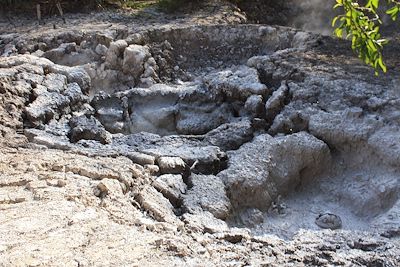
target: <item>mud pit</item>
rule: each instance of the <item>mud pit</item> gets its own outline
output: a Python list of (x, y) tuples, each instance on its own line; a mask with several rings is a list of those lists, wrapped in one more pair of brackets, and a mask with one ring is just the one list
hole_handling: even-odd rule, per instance
[(273, 234), (288, 240), (305, 230), (318, 231), (322, 228), (330, 228), (336, 231), (358, 231), (384, 235), (389, 238), (398, 235), (400, 220), (400, 112), (399, 76), (394, 66), (387, 77), (371, 78), (367, 68), (354, 62), (343, 64), (343, 59), (329, 44), (344, 45), (332, 39), (288, 28), (254, 25), (218, 25), (156, 29), (135, 33), (82, 33), (72, 31), (50, 39), (27, 40), (23, 47), (30, 55), (14, 55), (12, 40), (3, 50), (4, 56), (0, 63), (2, 82), (0, 87), (4, 104), (13, 93), (21, 103), (3, 116), (2, 135), (6, 136), (12, 128), (24, 133), (30, 142), (27, 147), (38, 149), (50, 148), (92, 157), (122, 158), (134, 163), (133, 175), (96, 174), (108, 165), (100, 160), (94, 166), (74, 167), (74, 163), (52, 168), (102, 180), (95, 186), (94, 195), (102, 200), (114, 191), (113, 181), (119, 181), (123, 196), (130, 199), (134, 207), (144, 211), (157, 221), (206, 233), (224, 232), (230, 227), (246, 227), (256, 236)]

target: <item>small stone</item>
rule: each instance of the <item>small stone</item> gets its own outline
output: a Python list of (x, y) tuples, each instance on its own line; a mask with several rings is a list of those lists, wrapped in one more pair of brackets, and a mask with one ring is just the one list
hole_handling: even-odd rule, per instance
[(282, 83), (280, 87), (275, 91), (274, 91), (272, 95), (265, 104), (266, 118), (269, 123), (272, 123), (275, 117), (281, 110), (284, 107), (286, 98), (287, 98), (289, 91), (289, 90), (288, 86), (284, 83)]
[(67, 184), (65, 180), (58, 180), (57, 183), (58, 188), (59, 187), (63, 187), (67, 185), (65, 184)]
[(124, 40), (117, 40), (119, 41), (111, 42), (108, 50), (106, 56), (105, 60), (107, 64), (108, 67), (112, 69), (117, 69), (122, 65), (123, 55), (125, 49), (128, 45), (126, 41)]
[(36, 172), (37, 170), (36, 166), (35, 166), (31, 164), (30, 164), (28, 168), (27, 167), (27, 172)]
[(240, 215), (241, 222), (246, 226), (249, 227), (256, 227), (256, 226), (261, 224), (264, 222), (264, 218), (263, 214), (259, 209), (255, 208), (250, 208), (246, 210)]
[(181, 175), (178, 175), (166, 174), (159, 177), (153, 182), (153, 186), (165, 196), (173, 205), (178, 206), (182, 203), (182, 194), (186, 194), (186, 187), (187, 187), (183, 180)]
[(28, 190), (32, 190), (42, 188), (46, 188), (47, 186), (47, 182), (44, 180), (39, 180), (37, 181), (33, 181), (28, 183), (26, 187)]
[(143, 72), (144, 72), (144, 65), (146, 61), (151, 55), (148, 48), (144, 46), (138, 45), (133, 44), (126, 48), (124, 52), (122, 67), (124, 73), (128, 74), (132, 74), (135, 79), (138, 79)]
[(137, 196), (137, 200), (140, 204), (142, 208), (151, 214), (153, 218), (160, 222), (164, 222), (171, 223), (180, 227), (184, 224), (178, 219), (174, 213), (174, 209), (171, 203), (160, 193), (154, 188), (150, 186), (147, 186), (140, 191)]
[(106, 131), (103, 125), (93, 116), (87, 117), (83, 114), (82, 116), (74, 117), (69, 122), (71, 129), (69, 135), (71, 142), (75, 143), (83, 139), (86, 140), (94, 140), (98, 141), (103, 144), (107, 144), (112, 142), (112, 137), (110, 133)]
[(137, 164), (136, 165), (135, 163), (130, 166), (130, 170), (132, 174), (133, 177), (135, 178), (139, 178), (143, 177), (145, 169), (144, 171), (144, 169), (141, 165)]
[(149, 173), (150, 175), (155, 176), (159, 174), (160, 170), (160, 168), (156, 165), (148, 164), (144, 166), (145, 171)]
[(135, 163), (142, 165), (146, 165), (146, 164), (150, 165), (154, 165), (155, 163), (155, 157), (150, 155), (137, 152), (130, 152), (125, 155), (125, 156), (132, 160)]
[(182, 218), (185, 223), (190, 230), (196, 232), (205, 232), (213, 234), (227, 231), (229, 228), (225, 221), (216, 218), (209, 212), (202, 212), (197, 214), (193, 214), (185, 213), (182, 217)]
[(101, 181), (97, 186), (97, 187), (100, 191), (101, 195), (104, 196), (110, 194), (122, 194), (122, 189), (121, 185), (118, 180), (106, 178), (102, 180)]
[(95, 49), (95, 51), (98, 55), (105, 56), (107, 54), (107, 50), (108, 50), (107, 46), (106, 46), (102, 44), (98, 44)]
[(251, 115), (253, 117), (261, 117), (262, 114), (265, 108), (263, 103), (263, 99), (261, 95), (251, 95), (246, 100), (244, 108), (247, 114)]
[(48, 186), (51, 186), (56, 187), (58, 183), (58, 181), (53, 179), (47, 179), (46, 182)]
[(25, 196), (19, 195), (21, 194), (17, 194), (13, 193), (15, 194), (9, 194), (9, 203), (12, 204), (21, 203), (25, 201), (26, 201), (26, 200)]
[(341, 218), (337, 215), (330, 213), (323, 213), (325, 214), (321, 214), (316, 218), (315, 222), (320, 228), (327, 229), (333, 229), (331, 230), (340, 229), (342, 226), (342, 222)]
[(183, 206), (184, 210), (190, 213), (197, 213), (205, 211), (209, 212), (214, 216), (219, 219), (225, 220), (230, 214), (231, 208), (231, 204), (225, 190), (225, 185), (219, 177), (211, 175), (201, 175), (193, 174), (188, 178), (192, 186), (184, 196)]
[(159, 167), (162, 174), (182, 174), (185, 172), (186, 166), (185, 162), (182, 159), (178, 157), (160, 157), (157, 161)]
[(229, 232), (222, 234), (222, 238), (231, 243), (235, 244), (243, 241), (244, 240), (249, 240), (250, 238), (249, 231), (245, 231), (248, 229), (232, 228)]

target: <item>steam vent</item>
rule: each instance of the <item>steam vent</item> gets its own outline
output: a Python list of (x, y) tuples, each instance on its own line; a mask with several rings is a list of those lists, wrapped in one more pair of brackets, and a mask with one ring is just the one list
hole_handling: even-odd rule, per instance
[(388, 69), (386, 74), (374, 75), (374, 70), (362, 63), (352, 51), (349, 42), (311, 31), (300, 23), (280, 26), (253, 19), (257, 14), (224, 1), (203, 1), (200, 7), (170, 14), (152, 6), (137, 10), (102, 10), (91, 13), (66, 13), (63, 18), (44, 15), (40, 24), (30, 15), (0, 16), (0, 266), (400, 266), (400, 30), (388, 28), (391, 40), (384, 54)]

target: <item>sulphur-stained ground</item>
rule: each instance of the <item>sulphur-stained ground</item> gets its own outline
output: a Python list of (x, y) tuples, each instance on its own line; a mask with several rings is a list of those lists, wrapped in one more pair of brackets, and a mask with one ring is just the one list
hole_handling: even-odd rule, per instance
[(385, 53), (389, 72), (378, 76), (354, 57), (347, 42), (296, 29), (279, 26), (247, 23), (247, 15), (235, 6), (221, 1), (209, 1), (198, 9), (175, 14), (165, 14), (154, 8), (137, 11), (105, 11), (87, 14), (67, 14), (65, 23), (59, 18), (45, 18), (44, 26), (27, 17), (3, 17), (0, 22), (0, 266), (400, 266), (400, 113), (399, 38), (394, 32)]

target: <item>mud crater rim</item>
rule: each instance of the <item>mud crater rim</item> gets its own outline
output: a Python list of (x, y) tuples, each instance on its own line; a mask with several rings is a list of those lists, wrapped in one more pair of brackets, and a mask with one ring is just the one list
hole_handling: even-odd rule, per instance
[[(223, 152), (236, 150), (243, 144), (251, 141), (256, 131), (256, 135), (268, 130), (268, 122), (262, 115), (265, 111), (265, 105), (274, 92), (278, 91), (278, 86), (271, 88), (265, 84), (278, 84), (262, 76), (257, 68), (247, 66), (250, 58), (257, 56), (267, 56), (278, 50), (297, 49), (306, 41), (307, 34), (285, 28), (255, 25), (234, 26), (223, 32), (224, 26), (200, 27), (175, 29), (155, 30), (130, 36), (116, 41), (110, 40), (102, 36), (94, 36), (75, 44), (78, 48), (73, 48), (73, 42), (44, 52), (43, 56), (58, 64), (74, 67), (81, 67), (89, 74), (92, 84), (88, 92), (93, 110), (85, 110), (81, 115), (92, 121), (83, 121), (91, 127), (96, 126), (102, 131), (102, 127), (110, 133), (130, 135), (145, 132), (163, 137), (180, 136), (202, 140), (209, 133), (223, 125), (247, 122), (252, 130), (241, 143), (232, 148), (222, 149)], [(286, 93), (281, 109), (289, 104), (293, 96)], [(226, 167), (219, 166), (209, 172), (215, 174), (224, 171)], [(74, 62), (83, 50), (87, 54), (81, 62)], [(296, 192), (291, 190), (288, 194), (289, 203), (292, 196), (296, 200)], [(107, 136), (102, 136), (103, 143), (108, 143)], [(273, 202), (274, 206), (279, 207), (283, 203)], [(299, 38), (305, 38), (301, 44), (297, 44)], [(79, 123), (75, 126), (70, 127), (82, 127)], [(361, 220), (367, 216), (360, 215)], [(247, 41), (245, 46), (241, 40)], [(275, 116), (282, 111), (277, 110)]]

